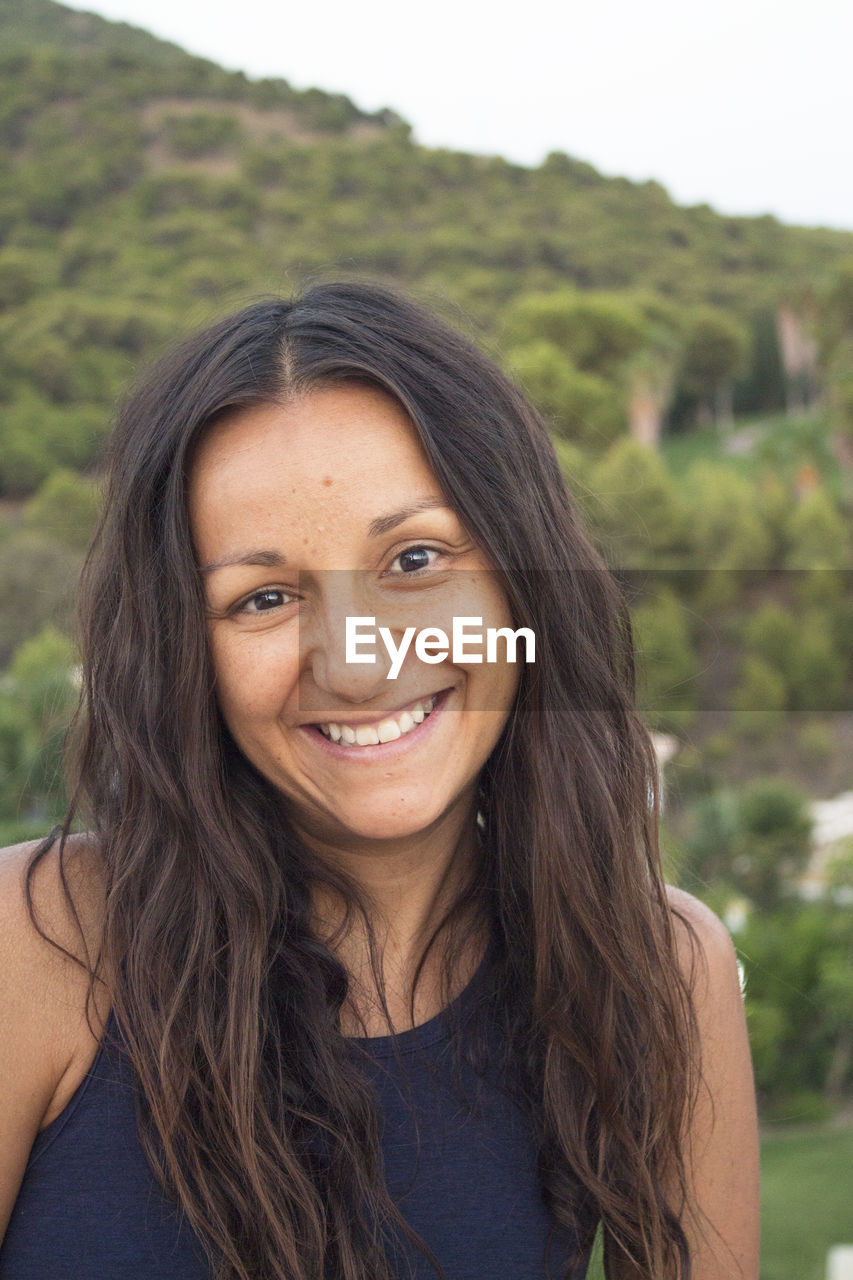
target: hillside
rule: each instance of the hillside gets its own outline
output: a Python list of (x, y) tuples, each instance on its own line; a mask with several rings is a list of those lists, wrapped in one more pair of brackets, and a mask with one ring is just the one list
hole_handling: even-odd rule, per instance
[[(780, 301), (801, 302), (853, 247), (853, 233), (785, 227), (773, 218), (723, 217), (706, 206), (679, 208), (659, 184), (605, 178), (589, 165), (557, 152), (536, 169), (486, 157), (421, 147), (393, 110), (367, 114), (342, 95), (292, 88), (285, 80), (249, 80), (135, 28), (64, 8), (50, 0), (0, 0), (0, 496), (29, 493), (57, 462), (80, 468), (92, 462), (115, 397), (141, 359), (170, 337), (259, 292), (291, 288), (312, 275), (364, 274), (440, 295), (463, 308), (498, 350), (521, 343), (529, 358), (544, 358), (506, 319), (529, 294), (591, 290), (623, 329), (663, 331), (673, 370), (675, 399), (699, 395), (673, 355), (697, 307), (713, 307), (742, 327), (728, 343), (752, 352), (729, 362), (741, 378), (737, 394), (745, 407), (778, 409), (783, 401), (774, 325)], [(605, 367), (560, 368), (558, 379), (610, 439), (624, 413), (612, 361)], [(539, 384), (555, 378), (539, 368)]]
[(0, 26), (2, 30), (2, 47), (6, 54), (30, 51), (35, 48), (51, 48), (77, 54), (108, 53), (133, 54), (165, 69), (177, 66), (187, 58), (186, 53), (177, 46), (123, 22), (111, 22), (96, 14), (69, 9), (46, 0), (26, 0), (25, 4), (14, 0), (0, 0)]

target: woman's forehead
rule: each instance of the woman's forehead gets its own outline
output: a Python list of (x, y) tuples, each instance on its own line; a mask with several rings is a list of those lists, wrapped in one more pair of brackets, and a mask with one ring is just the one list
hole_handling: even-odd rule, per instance
[(348, 464), (382, 463), (384, 457), (393, 454), (395, 462), (420, 469), (430, 468), (415, 428), (402, 406), (389, 394), (376, 387), (359, 383), (347, 383), (310, 391), (283, 404), (267, 403), (239, 410), (223, 416), (204, 435), (195, 449), (190, 477), (198, 482), (198, 472), (218, 471), (220, 479), (227, 471), (238, 473), (255, 465), (285, 464), (292, 474), (308, 477), (321, 470), (333, 480), (345, 477)]
[(443, 496), (415, 430), (404, 410), (390, 395), (370, 386), (346, 384), (311, 392), (285, 405), (267, 404), (244, 409), (219, 421), (199, 443), (190, 472), (190, 516), (197, 542), (231, 540), (246, 524), (259, 531), (280, 521), (284, 510), (294, 524), (315, 523), (367, 522), (379, 515)]

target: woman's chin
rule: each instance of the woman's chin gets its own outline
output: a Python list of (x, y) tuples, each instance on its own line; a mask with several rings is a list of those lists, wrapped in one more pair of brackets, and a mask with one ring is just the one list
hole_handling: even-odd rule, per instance
[(297, 830), (301, 825), (307, 836), (313, 836), (330, 848), (344, 849), (356, 843), (417, 842), (421, 838), (427, 839), (434, 834), (449, 810), (453, 807), (452, 800), (445, 805), (437, 804), (434, 795), (405, 797), (398, 792), (384, 798), (376, 797), (376, 802), (328, 807), (321, 813), (315, 812), (310, 820), (306, 815), (303, 823), (296, 819)]
[(342, 842), (358, 841), (373, 842), (395, 842), (415, 840), (422, 835), (426, 835), (433, 825), (420, 817), (416, 819), (413, 815), (342, 815), (339, 821), (339, 837)]

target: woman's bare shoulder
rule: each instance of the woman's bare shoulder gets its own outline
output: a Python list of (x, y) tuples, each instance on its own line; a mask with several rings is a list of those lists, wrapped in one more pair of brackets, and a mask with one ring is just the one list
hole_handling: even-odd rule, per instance
[(672, 912), (685, 919), (703, 935), (728, 936), (727, 928), (717, 915), (702, 901), (683, 889), (667, 884), (666, 893)]
[[(85, 1019), (89, 979), (87, 966), (94, 963), (99, 953), (104, 916), (105, 880), (103, 864), (97, 843), (85, 834), (68, 837), (61, 855), (57, 839), (35, 863), (31, 875), (27, 873), (42, 842), (36, 841), (0, 849), (0, 1019), (19, 1038), (41, 1032), (48, 1037), (47, 1053), (62, 1056), (68, 1046), (77, 1046)], [(92, 1011), (96, 1018), (109, 1007), (102, 992)]]
[(746, 1022), (735, 949), (725, 924), (705, 904), (682, 890), (667, 888), (679, 958), (692, 993), (699, 1038), (702, 1081), (688, 1135), (687, 1149), (692, 1198), (702, 1213), (689, 1227), (695, 1274), (699, 1280), (756, 1280), (758, 1273), (758, 1132), (755, 1095)]
[(60, 953), (41, 936), (45, 934), (80, 960), (97, 953), (103, 924), (106, 880), (102, 856), (97, 841), (86, 833), (68, 836), (62, 849), (58, 837), (37, 860), (35, 856), (45, 841), (33, 841), (0, 849), (0, 913), (6, 945), (24, 952), (30, 960)]
[(684, 890), (667, 884), (666, 892), (675, 927), (675, 940), (682, 969), (694, 987), (697, 982), (705, 984), (710, 980), (712, 984), (737, 978), (737, 966), (736, 955), (729, 931), (721, 919), (703, 902)]
[[(58, 842), (53, 843), (27, 874), (42, 841), (0, 849), (0, 1139), (0, 1239), (11, 1212), (35, 1136), (67, 1106), (92, 1063), (110, 1009), (106, 989), (96, 983), (93, 1000), (89, 1000), (88, 962), (95, 961), (102, 937), (105, 876), (96, 843), (84, 835), (67, 839), (61, 860)], [(68, 901), (63, 880), (72, 898)]]

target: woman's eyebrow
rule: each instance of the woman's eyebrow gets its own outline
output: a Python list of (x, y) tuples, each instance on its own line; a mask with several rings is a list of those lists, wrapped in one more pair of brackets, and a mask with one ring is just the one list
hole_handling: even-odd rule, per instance
[[(221, 568), (240, 566), (285, 567), (287, 563), (286, 557), (278, 551), (264, 549), (255, 549), (244, 552), (239, 552), (228, 555), (200, 567), (199, 573), (208, 574)], [(398, 510), (375, 518), (368, 526), (368, 534), (371, 538), (386, 533), (412, 516), (423, 511), (447, 507), (444, 498), (425, 498)]]
[(377, 517), (371, 521), (368, 527), (368, 536), (372, 538), (388, 532), (412, 516), (426, 510), (441, 508), (448, 509), (446, 501), (442, 498), (426, 498), (393, 512)]
[(274, 550), (257, 549), (225, 556), (218, 560), (200, 567), (199, 572), (204, 575), (225, 567), (244, 566), (283, 567), (287, 564), (286, 557)]

